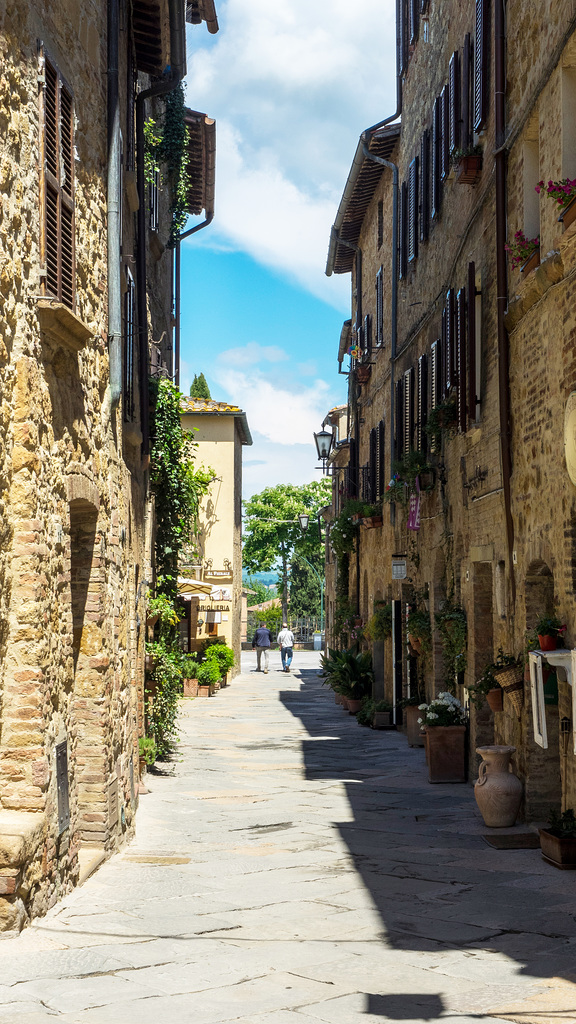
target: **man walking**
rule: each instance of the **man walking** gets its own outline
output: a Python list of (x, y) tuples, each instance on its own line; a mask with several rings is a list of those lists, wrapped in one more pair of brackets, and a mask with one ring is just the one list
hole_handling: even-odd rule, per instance
[(278, 642), (281, 650), (282, 670), (285, 672), (290, 672), (290, 667), (293, 655), (294, 638), (294, 634), (288, 627), (286, 622), (282, 623), (283, 628), (278, 635)]
[(264, 654), (264, 673), (268, 674), (269, 658), (269, 651), (272, 640), (272, 635), (269, 629), (266, 627), (264, 622), (260, 622), (259, 626), (255, 631), (252, 644), (252, 650), (256, 650), (257, 658), (257, 672), (261, 672), (261, 662), (262, 654)]

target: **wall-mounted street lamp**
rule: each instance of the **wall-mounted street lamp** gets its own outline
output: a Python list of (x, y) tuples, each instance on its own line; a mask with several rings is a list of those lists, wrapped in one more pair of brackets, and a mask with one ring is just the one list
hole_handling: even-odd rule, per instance
[(300, 514), (298, 517), (299, 524), (301, 529), (303, 533), (306, 533), (309, 523), (310, 516), (307, 514)]
[(322, 430), (318, 432), (314, 432), (314, 436), (319, 460), (326, 461), (329, 456), (332, 445), (333, 436), (332, 431)]

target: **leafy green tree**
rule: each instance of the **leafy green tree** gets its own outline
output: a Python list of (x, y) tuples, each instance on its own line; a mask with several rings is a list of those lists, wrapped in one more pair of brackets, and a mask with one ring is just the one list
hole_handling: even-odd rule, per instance
[(245, 582), (245, 586), (249, 589), (253, 591), (253, 594), (249, 595), (248, 604), (250, 606), (263, 603), (272, 600), (278, 596), (277, 587), (268, 588), (264, 582), (256, 578), (248, 577)]
[[(331, 481), (325, 477), (319, 480), (300, 486), (285, 484), (267, 488), (244, 503), (245, 513), (243, 552), (244, 565), (250, 572), (267, 571), (277, 568), (279, 572), (283, 617), (287, 620), (290, 567), (295, 552), (301, 553), (323, 574), (323, 544), (320, 540), (317, 527), (317, 511), (331, 501)], [(299, 514), (308, 514), (310, 518), (308, 531), (303, 535), (298, 519)]]
[[(307, 564), (302, 559), (297, 557), (292, 561), (290, 575), (290, 617), (308, 617), (319, 618), (321, 606), (320, 584), (317, 578)], [(322, 570), (318, 571), (322, 577)]]
[(211, 394), (207, 382), (203, 373), (199, 375), (195, 374), (193, 382), (190, 389), (190, 397), (200, 399), (211, 400)]

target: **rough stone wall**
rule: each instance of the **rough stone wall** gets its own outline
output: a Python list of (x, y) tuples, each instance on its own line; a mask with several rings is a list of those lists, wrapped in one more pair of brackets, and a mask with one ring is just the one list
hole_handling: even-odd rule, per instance
[[(434, 492), (422, 498), (420, 532), (411, 536), (402, 510), (397, 505), (395, 524), (385, 502), (383, 528), (360, 531), (360, 579), (352, 556), (350, 596), (358, 595), (363, 621), (371, 616), (375, 595), (404, 601), (418, 593), (433, 615), (450, 595), (466, 609), (468, 624), (468, 662), (463, 683), (470, 687), (499, 647), (520, 655), (526, 627), (535, 625), (532, 611), (528, 616), (526, 590), (534, 563), (549, 567), (559, 616), (568, 623), (568, 645), (576, 644), (574, 591), (575, 523), (574, 487), (566, 474), (563, 450), (563, 424), (565, 401), (576, 386), (574, 292), (573, 275), (576, 228), (561, 232), (553, 202), (543, 195), (540, 199), (542, 265), (525, 280), (511, 270), (509, 312), (513, 468), (512, 507), (515, 530), (515, 564), (510, 566), (505, 529), (499, 442), (498, 353), (497, 345), (493, 71), (491, 66), (488, 122), (479, 140), (484, 156), (483, 174), (475, 187), (458, 184), (453, 171), (444, 185), (441, 214), (398, 288), (398, 354), (393, 371), (397, 380), (439, 336), (446, 289), (467, 286), (467, 263), (474, 260), (481, 294), (478, 329), (481, 339), (480, 416), (465, 433), (443, 440), (440, 453), (430, 456), (437, 472)], [(566, 139), (562, 137), (562, 67), (574, 66), (575, 37), (564, 38), (576, 12), (575, 3), (522, 4), (518, 1), (507, 4), (508, 64), (507, 118), (511, 136), (508, 170), (508, 237), (524, 225), (523, 142), (534, 137), (535, 118), (540, 150), (540, 177), (556, 179), (571, 171), (566, 169)], [(534, 742), (529, 684), (520, 720), (506, 697), (503, 713), (471, 710), (471, 776), (477, 763), (474, 745), (495, 740), (517, 745), (516, 767), (526, 785), (525, 816), (543, 818), (551, 804), (576, 804), (574, 756), (561, 757), (558, 718), (571, 715), (568, 698), (560, 683), (560, 704), (547, 707), (549, 746), (545, 751)], [(449, 59), (468, 31), (474, 36), (474, 5), (444, 1), (430, 7), (430, 43), (417, 42), (405, 77), (401, 137), (394, 158), (400, 167), (400, 182), (407, 179), (409, 162), (418, 154), (421, 131), (430, 124), (433, 101), (447, 80)], [(375, 314), (374, 278), (380, 264), (391, 265), (391, 176), (385, 173), (366, 215), (359, 242), (363, 255), (363, 313)], [(386, 423), (386, 480), (391, 477), (390, 352), (387, 346), (374, 352), (370, 382), (360, 388), (357, 416), (360, 467), (368, 462), (370, 429), (383, 417)], [(428, 698), (445, 686), (441, 649), (436, 637), (424, 676)], [(391, 555), (406, 555), (410, 587), (391, 581)], [(377, 204), (383, 199), (386, 253), (376, 246)], [(385, 642), (385, 687), (389, 700), (393, 692), (391, 642)], [(491, 586), (479, 589), (479, 580), (486, 565), (491, 567)], [(385, 338), (391, 312), (386, 288)], [(410, 674), (406, 655), (402, 669), (405, 688)], [(516, 603), (512, 601), (512, 572), (516, 587)], [(490, 616), (491, 629), (487, 631), (482, 616)]]
[[(133, 822), (137, 773), (136, 675), (142, 662), (143, 631), (134, 628), (136, 615), (144, 617), (143, 592), (136, 598), (135, 575), (145, 564), (143, 517), (145, 497), (143, 472), (124, 463), (121, 414), (111, 414), (108, 386), (106, 248), (106, 5), (102, 1), (29, 5), (19, 0), (0, 10), (0, 126), (0, 176), (2, 187), (0, 212), (0, 484), (2, 524), (0, 539), (0, 679), (2, 691), (0, 750), (0, 831), (15, 838), (0, 853), (0, 928), (19, 926), (28, 914), (41, 914), (78, 879), (80, 847), (88, 842), (110, 851)], [(51, 327), (37, 301), (41, 294), (38, 39), (43, 41), (73, 90), (76, 120), (75, 200), (76, 318)], [(67, 746), (70, 826), (59, 831), (55, 746), (64, 740)], [(73, 331), (81, 329), (81, 341), (74, 340)]]

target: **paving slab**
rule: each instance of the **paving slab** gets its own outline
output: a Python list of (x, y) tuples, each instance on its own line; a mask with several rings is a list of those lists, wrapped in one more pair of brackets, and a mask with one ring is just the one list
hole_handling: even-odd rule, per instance
[(182, 739), (173, 762), (148, 775), (149, 794), (141, 796), (134, 841), (21, 935), (0, 942), (0, 1022), (86, 1024), (251, 1024), (381, 1024), (386, 1021), (471, 1023), (576, 1024), (576, 879), (542, 862), (539, 851), (498, 851), (488, 847), (470, 785), (429, 786), (422, 749), (409, 749), (401, 732), (363, 729), (336, 705), (318, 677), (318, 655), (300, 653), (290, 678), (273, 669), (267, 677), (255, 674), (249, 653), (242, 674), (210, 701), (184, 700), (180, 719)]

